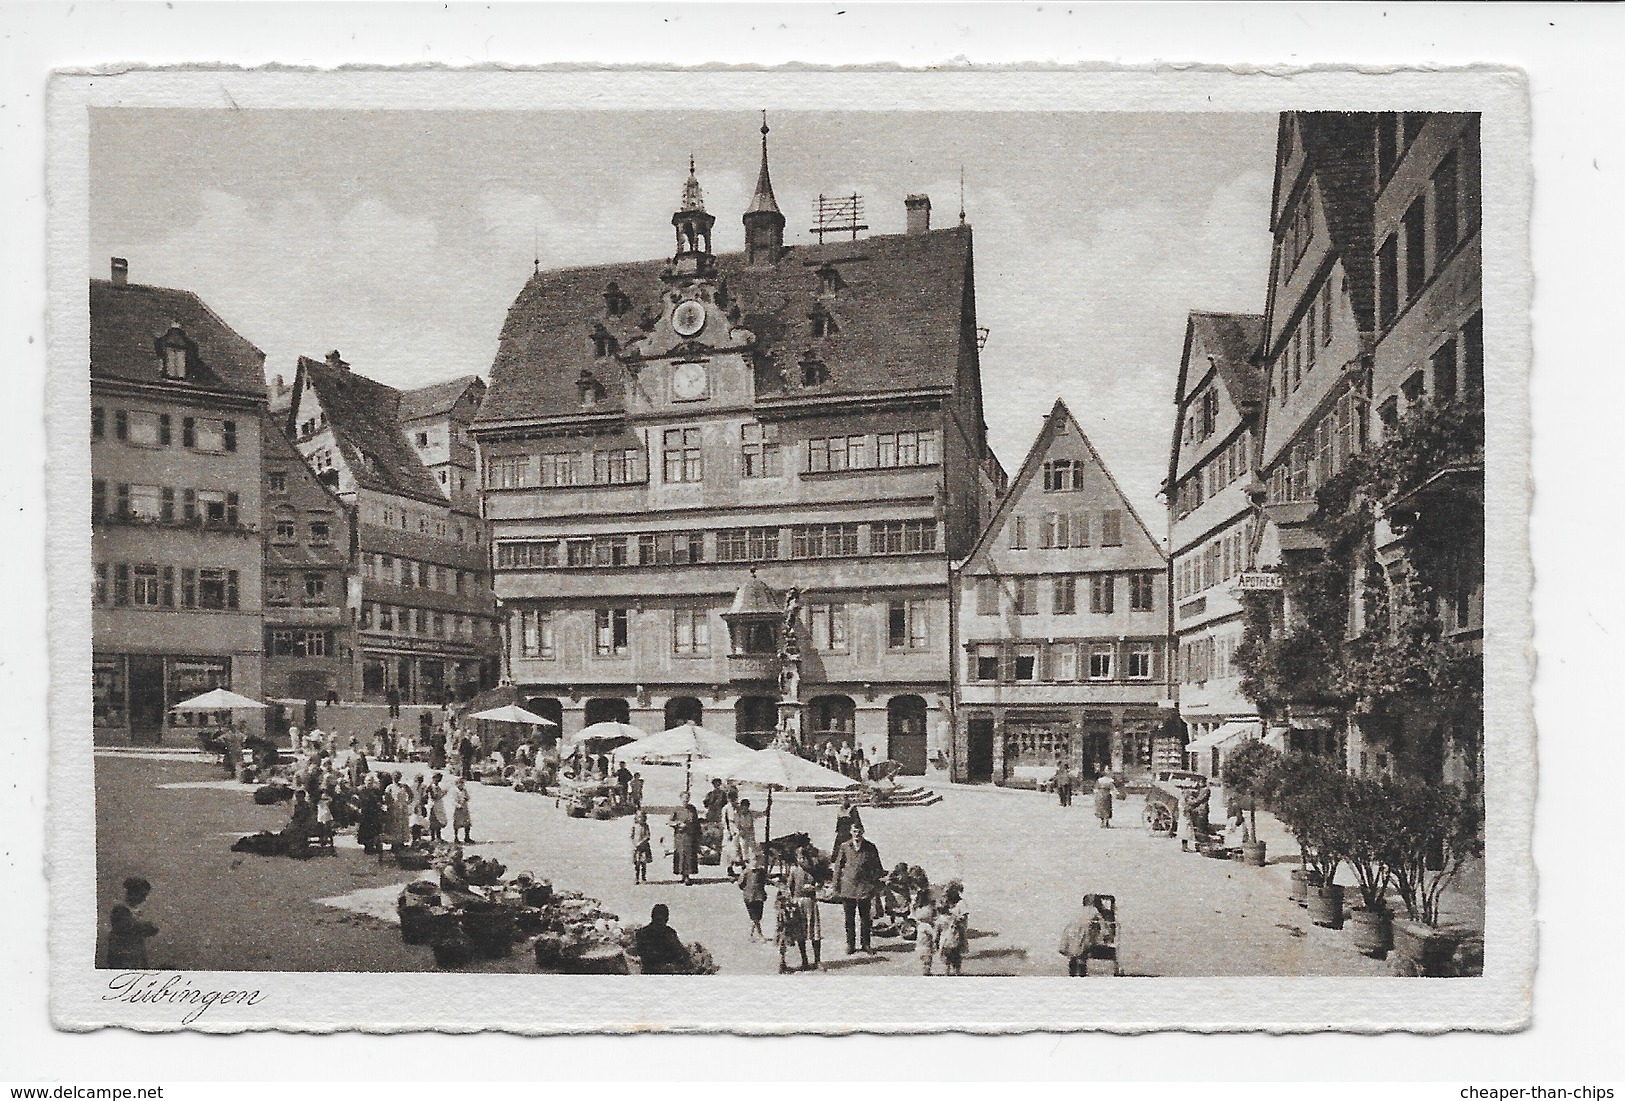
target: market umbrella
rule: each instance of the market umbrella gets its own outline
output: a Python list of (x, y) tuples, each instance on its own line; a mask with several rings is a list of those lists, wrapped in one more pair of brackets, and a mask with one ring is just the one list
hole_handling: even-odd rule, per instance
[(518, 723), (536, 726), (545, 726), (554, 727), (559, 726), (556, 722), (512, 704), (472, 714), (471, 719)]
[(263, 709), (268, 705), (222, 688), (217, 688), (173, 706), (170, 710), (193, 712), (213, 712), (248, 708)]
[(578, 744), (595, 741), (615, 741), (624, 742), (646, 739), (649, 735), (639, 728), (616, 721), (604, 721), (588, 725), (568, 740), (573, 744)]
[(676, 763), (680, 761), (685, 764), (685, 799), (690, 790), (690, 773), (694, 761), (737, 758), (750, 754), (751, 750), (730, 737), (688, 722), (678, 727), (653, 734), (615, 752), (617, 760), (656, 763)]
[(766, 787), (768, 794), (763, 843), (771, 840), (772, 795), (775, 790), (800, 791), (845, 790), (859, 785), (848, 776), (807, 760), (779, 746), (771, 746), (743, 757), (716, 759), (703, 765), (701, 770), (712, 777)]

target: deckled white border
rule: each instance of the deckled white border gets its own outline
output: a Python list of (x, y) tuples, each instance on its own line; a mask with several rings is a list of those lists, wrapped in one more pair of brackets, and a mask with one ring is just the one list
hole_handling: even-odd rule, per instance
[(414, 974), (207, 973), (207, 986), (264, 990), (257, 1007), (216, 1007), (192, 1029), (402, 1030), (848, 1032), (1103, 1030), (1440, 1031), (1457, 1028), (1511, 1030), (1527, 1024), (1536, 946), (1531, 848), (1535, 763), (1531, 700), (1528, 430), (1529, 299), (1528, 220), (1530, 193), (1528, 108), (1521, 78), (1508, 70), (1370, 72), (1196, 67), (1117, 69), (1101, 66), (1057, 71), (752, 71), (351, 69), (325, 73), (288, 70), (143, 70), (57, 77), (49, 101), (50, 369), (47, 385), (52, 758), (50, 796), (52, 1015), (59, 1028), (84, 1029), (109, 1024), (154, 1031), (176, 1029), (176, 1015), (103, 1000), (107, 976), (91, 967), (96, 928), (90, 704), (88, 473), (87, 110), (88, 106), (438, 108), (749, 109), (768, 102), (810, 109), (966, 110), (1275, 111), (1289, 108), (1482, 111), (1488, 455), (1486, 641), (1486, 796), (1489, 807), (1485, 976), (1475, 980), (1307, 979), (1144, 979), (1092, 985), (1042, 978), (931, 980), (855, 978), (796, 985), (764, 977), (719, 976), (705, 980)]

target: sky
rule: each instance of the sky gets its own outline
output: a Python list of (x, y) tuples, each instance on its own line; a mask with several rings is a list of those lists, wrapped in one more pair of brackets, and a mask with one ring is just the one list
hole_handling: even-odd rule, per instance
[[(292, 379), (297, 357), (339, 349), (356, 371), (407, 388), (467, 373), (488, 375), (504, 316), (539, 257), (544, 267), (655, 258), (671, 251), (671, 220), (693, 155), (721, 253), (738, 249), (759, 159), (760, 115), (748, 112), (543, 110), (470, 112), (101, 109), (91, 112), (90, 271), (104, 278), (111, 255), (129, 259), (131, 281), (190, 289), (267, 355), (267, 375)], [(800, 112), (769, 106), (771, 172), (789, 244), (807, 243), (817, 195), (862, 194), (871, 235), (903, 231), (907, 193), (929, 193), (937, 228), (958, 221), (962, 168), (966, 219), (973, 226), (978, 322), (990, 332), (980, 360), (990, 443), (1013, 476), (1057, 396), (1064, 399), (1156, 538), (1166, 532), (1165, 506), (1156, 493), (1166, 472), (1185, 319), (1190, 309), (1263, 312), (1270, 241), (1268, 219), (1277, 116), (1267, 114)]]

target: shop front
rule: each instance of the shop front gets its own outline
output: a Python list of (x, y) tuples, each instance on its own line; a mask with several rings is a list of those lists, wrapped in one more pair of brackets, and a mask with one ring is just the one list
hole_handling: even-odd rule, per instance
[(159, 744), (168, 728), (188, 734), (200, 727), (221, 726), (233, 720), (230, 712), (170, 714), (170, 707), (216, 688), (234, 689), (233, 660), (230, 656), (135, 654), (97, 654), (92, 658), (93, 724), (97, 735), (104, 738), (123, 738), (139, 744)]

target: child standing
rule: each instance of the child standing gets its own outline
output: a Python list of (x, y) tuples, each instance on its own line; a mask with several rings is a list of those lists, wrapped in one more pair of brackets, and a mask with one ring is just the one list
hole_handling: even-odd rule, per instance
[(632, 855), (635, 884), (646, 884), (649, 864), (652, 858), (651, 835), (646, 813), (640, 809), (636, 812), (631, 829)]
[(793, 946), (799, 950), (802, 971), (808, 968), (806, 933), (800, 908), (792, 891), (787, 887), (779, 889), (775, 899), (776, 921), (776, 942), (780, 957), (779, 974), (789, 974), (793, 969), (787, 964), (787, 952)]
[(964, 952), (968, 938), (968, 912), (963, 901), (963, 886), (954, 880), (946, 887), (937, 922), (937, 948), (943, 960), (945, 975), (960, 976)]
[(766, 871), (764, 855), (758, 852), (740, 876), (739, 887), (743, 894), (745, 906), (751, 923), (749, 937), (752, 942), (766, 940), (761, 925), (766, 899)]

